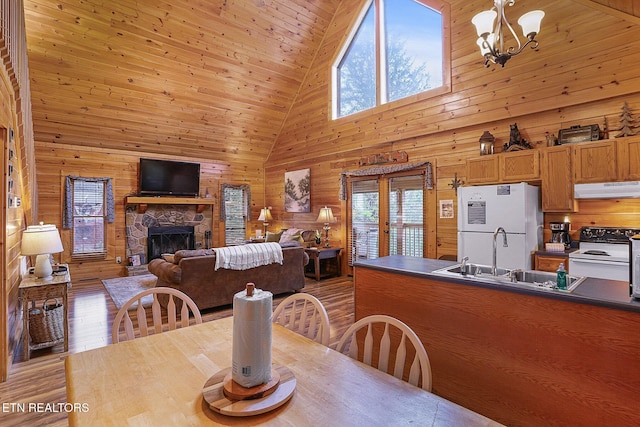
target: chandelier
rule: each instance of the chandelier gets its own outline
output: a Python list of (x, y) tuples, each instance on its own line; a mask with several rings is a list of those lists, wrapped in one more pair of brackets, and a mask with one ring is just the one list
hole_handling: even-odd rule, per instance
[[(538, 41), (534, 39), (540, 30), (540, 25), (545, 13), (540, 10), (536, 10), (528, 12), (523, 15), (518, 19), (518, 23), (522, 28), (523, 33), (527, 41), (522, 44), (507, 19), (504, 13), (504, 9), (505, 5), (513, 6), (516, 0), (494, 0), (494, 6), (489, 10), (481, 12), (473, 17), (472, 22), (475, 25), (478, 36), (477, 45), (479, 46), (481, 53), (485, 58), (485, 67), (489, 67), (491, 63), (499, 64), (503, 67), (508, 60), (513, 56), (518, 55), (529, 44), (533, 50), (538, 47)], [(505, 49), (505, 39), (503, 33), (504, 27), (508, 28), (517, 43), (517, 47), (511, 46)], [(498, 19), (494, 27), (494, 22), (497, 16)]]

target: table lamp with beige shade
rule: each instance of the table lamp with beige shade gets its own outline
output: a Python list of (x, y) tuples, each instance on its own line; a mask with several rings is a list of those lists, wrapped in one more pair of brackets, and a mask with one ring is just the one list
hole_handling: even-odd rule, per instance
[(22, 255), (29, 256), (36, 255), (36, 260), (34, 274), (39, 278), (46, 278), (51, 277), (53, 271), (50, 260), (50, 254), (59, 253), (64, 250), (59, 233), (55, 225), (41, 223), (38, 225), (32, 225), (27, 227), (22, 236), (21, 251)]
[(329, 241), (329, 232), (330, 228), (332, 227), (328, 224), (338, 222), (333, 215), (331, 208), (326, 206), (321, 208), (318, 216), (316, 222), (324, 223), (323, 229), (325, 230), (325, 241), (324, 248), (330, 248)]
[(264, 236), (266, 236), (268, 226), (270, 221), (273, 219), (270, 211), (272, 207), (265, 207), (261, 209), (260, 214), (258, 218), (259, 221), (263, 221), (264, 231)]

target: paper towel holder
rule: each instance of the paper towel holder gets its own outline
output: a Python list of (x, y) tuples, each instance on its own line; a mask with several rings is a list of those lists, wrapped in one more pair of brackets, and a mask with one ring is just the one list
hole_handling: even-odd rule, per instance
[(255, 284), (250, 282), (246, 284), (246, 295), (249, 297), (253, 296), (253, 295), (255, 288)]

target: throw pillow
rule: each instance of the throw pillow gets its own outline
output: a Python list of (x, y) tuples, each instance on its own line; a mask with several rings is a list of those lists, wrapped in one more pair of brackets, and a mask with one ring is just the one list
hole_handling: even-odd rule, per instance
[(279, 233), (274, 233), (267, 231), (266, 235), (265, 242), (279, 242), (283, 233), (282, 231), (278, 232)]
[(301, 237), (302, 229), (292, 228), (291, 228), (284, 231), (279, 241), (279, 243), (284, 243), (292, 241), (303, 242), (302, 238)]
[(174, 254), (166, 253), (165, 253), (161, 255), (164, 260), (171, 263), (174, 263)]

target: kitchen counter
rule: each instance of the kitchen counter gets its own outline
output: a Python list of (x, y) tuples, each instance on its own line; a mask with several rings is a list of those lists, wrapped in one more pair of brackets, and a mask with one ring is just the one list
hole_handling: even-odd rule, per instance
[(456, 262), (396, 255), (376, 259), (356, 262), (354, 266), (375, 269), (459, 284), (489, 288), (503, 291), (520, 293), (584, 304), (589, 304), (612, 308), (640, 312), (640, 301), (629, 297), (629, 283), (622, 281), (588, 278), (571, 292), (556, 290), (539, 290), (494, 283), (490, 281), (484, 282), (477, 280), (467, 280), (463, 278), (447, 277), (431, 273), (436, 270), (458, 264)]
[(436, 275), (433, 271), (457, 264), (449, 261), (397, 256), (354, 263), (354, 311), (356, 320), (375, 314), (384, 314), (398, 318), (414, 330), (427, 350), (433, 375), (432, 391), (436, 394), (506, 425), (531, 426), (605, 426), (640, 425), (640, 414), (637, 410), (637, 392), (640, 388), (640, 334), (635, 334), (640, 320), (640, 302), (630, 299), (627, 282), (596, 279), (587, 279), (572, 292), (548, 289), (533, 289), (522, 286)]

